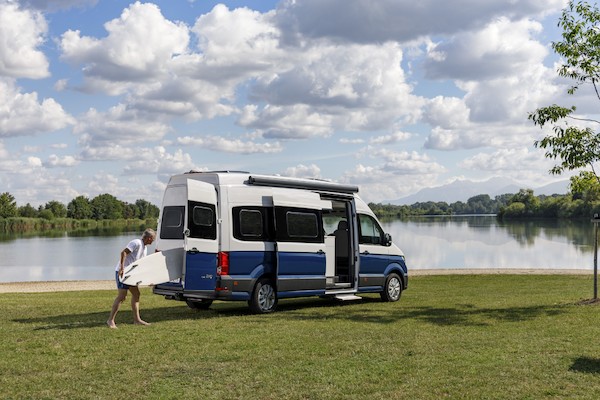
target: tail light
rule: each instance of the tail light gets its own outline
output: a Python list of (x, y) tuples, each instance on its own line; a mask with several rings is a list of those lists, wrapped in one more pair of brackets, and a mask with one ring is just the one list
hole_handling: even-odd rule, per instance
[(227, 252), (219, 252), (218, 255), (217, 276), (228, 275), (229, 273), (229, 253)]

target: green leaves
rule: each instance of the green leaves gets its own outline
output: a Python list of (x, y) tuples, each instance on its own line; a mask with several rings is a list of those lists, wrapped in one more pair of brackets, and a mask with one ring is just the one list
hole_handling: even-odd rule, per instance
[[(562, 41), (553, 42), (552, 46), (555, 52), (562, 57), (563, 64), (557, 71), (560, 76), (574, 80), (574, 84), (566, 92), (571, 95), (577, 91), (581, 84), (591, 84), (600, 100), (597, 84), (600, 80), (600, 11), (596, 5), (592, 6), (584, 1), (577, 1), (571, 0), (568, 6), (563, 11), (558, 24), (563, 30)], [(540, 108), (529, 114), (528, 119), (542, 128), (548, 125), (552, 126), (553, 133), (534, 143), (536, 147), (547, 149), (545, 157), (560, 160), (549, 172), (553, 174), (560, 174), (566, 170), (573, 170), (590, 166), (595, 176), (594, 163), (600, 160), (600, 135), (588, 127), (581, 127), (569, 125), (568, 121), (582, 121), (599, 123), (598, 121), (576, 117), (573, 115), (576, 110), (575, 106), (568, 108), (555, 105)]]
[[(579, 83), (592, 83), (595, 87), (600, 77), (600, 30), (598, 26), (600, 19), (600, 12), (596, 5), (592, 6), (582, 1), (575, 2), (571, 1), (568, 7), (564, 9), (558, 25), (563, 30), (562, 41), (552, 42), (552, 47), (556, 53), (562, 57), (564, 64), (557, 70), (560, 76), (572, 79)], [(578, 89), (580, 85), (574, 84), (567, 93), (572, 94)]]

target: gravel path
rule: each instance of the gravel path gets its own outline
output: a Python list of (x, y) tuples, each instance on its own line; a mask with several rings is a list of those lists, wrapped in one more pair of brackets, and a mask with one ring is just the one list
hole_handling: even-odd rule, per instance
[[(116, 290), (116, 286), (114, 280), (107, 280), (105, 281), (57, 281), (0, 283), (0, 293), (28, 293), (51, 292), (69, 291), (92, 290)], [(550, 275), (555, 274), (590, 275), (594, 272), (590, 270), (567, 270), (545, 269), (429, 269), (424, 269), (420, 270), (409, 270), (409, 277), (416, 276), (482, 274), (529, 274), (533, 275), (538, 274)]]

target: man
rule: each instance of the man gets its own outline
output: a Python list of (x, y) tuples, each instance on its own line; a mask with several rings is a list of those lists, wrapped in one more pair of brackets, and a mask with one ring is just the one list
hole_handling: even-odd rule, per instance
[(120, 282), (119, 278), (123, 276), (124, 267), (139, 259), (147, 254), (147, 246), (153, 243), (157, 233), (151, 229), (146, 229), (143, 234), (141, 239), (135, 239), (129, 242), (127, 246), (120, 252), (120, 260), (115, 269), (115, 276), (118, 292), (118, 294), (113, 303), (111, 312), (107, 324), (109, 328), (117, 328), (115, 318), (121, 304), (126, 299), (128, 290), (132, 295), (131, 304), (134, 320), (134, 324), (139, 325), (150, 325), (141, 319), (139, 310), (140, 292), (138, 287), (126, 285)]

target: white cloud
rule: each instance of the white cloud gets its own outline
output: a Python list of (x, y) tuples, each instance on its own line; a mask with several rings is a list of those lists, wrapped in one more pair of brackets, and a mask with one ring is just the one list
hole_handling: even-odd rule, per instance
[(388, 144), (392, 144), (407, 140), (412, 137), (412, 133), (398, 131), (388, 135), (379, 136), (373, 137), (369, 139), (369, 143), (375, 145)]
[[(201, 62), (194, 63), (195, 71), (189, 71), (188, 76), (204, 77), (209, 76), (211, 81), (228, 81), (251, 76), (258, 72), (272, 70), (274, 65), (281, 63), (290, 64), (289, 55), (279, 47), (279, 31), (272, 23), (273, 12), (263, 13), (245, 8), (230, 10), (224, 4), (217, 4), (211, 12), (199, 17), (191, 30), (198, 36), (198, 49), (203, 56), (194, 59)], [(181, 61), (187, 59), (182, 56)]]
[(22, 136), (31, 135), (58, 130), (66, 127), (74, 123), (74, 119), (69, 114), (65, 112), (61, 105), (51, 98), (45, 99), (39, 102), (37, 92), (27, 93), (21, 93), (20, 89), (15, 86), (13, 80), (0, 78), (0, 137)]
[(470, 111), (464, 102), (464, 100), (454, 97), (450, 97), (436, 96), (436, 97), (428, 101), (423, 114), (423, 119), (431, 125), (446, 129), (458, 128), (465, 127), (469, 122), (469, 115)]
[(88, 6), (92, 6), (96, 4), (99, 0), (23, 0), (22, 3), (37, 9), (50, 11), (65, 10), (71, 8), (82, 8)]
[(228, 139), (217, 136), (193, 137), (188, 136), (177, 138), (177, 143), (186, 146), (198, 146), (206, 149), (230, 153), (246, 154), (267, 153), (280, 153), (283, 149), (279, 142), (271, 143), (259, 143), (247, 141), (243, 141), (239, 139)]
[(361, 144), (365, 143), (365, 139), (356, 138), (356, 139), (345, 138), (341, 138), (339, 141), (340, 143), (345, 144)]
[[(80, 144), (84, 146), (99, 147), (119, 145), (124, 145), (133, 146), (137, 143), (160, 140), (172, 129), (166, 124), (156, 120), (151, 114), (146, 114), (134, 109), (129, 108), (124, 104), (120, 104), (112, 107), (106, 112), (100, 112), (94, 109), (90, 109), (83, 115), (79, 119), (74, 129), (74, 133), (80, 136)], [(135, 152), (135, 146), (128, 151)]]
[(19, 8), (19, 2), (0, 2), (0, 49), (0, 77), (25, 78), (39, 79), (49, 76), (49, 64), (43, 52), (38, 49), (44, 42), (48, 27), (43, 15), (38, 12)]
[(190, 154), (184, 152), (180, 148), (171, 154), (164, 148), (159, 146), (152, 149), (145, 149), (142, 155), (130, 160), (124, 170), (124, 174), (129, 175), (134, 175), (157, 174), (155, 175), (166, 177), (186, 171), (199, 169), (193, 160)]
[[(418, 117), (423, 100), (412, 94), (412, 86), (406, 82), (402, 66), (402, 50), (398, 44), (336, 46), (325, 43), (316, 43), (304, 50), (303, 56), (298, 58), (293, 68), (279, 72), (260, 80), (252, 89), (251, 96), (269, 104), (258, 113), (256, 108), (246, 107), (239, 122), (242, 126), (265, 130), (265, 137), (303, 138), (328, 135), (334, 130), (370, 131), (386, 129), (398, 122), (414, 122)], [(303, 120), (309, 124), (308, 130)]]
[(189, 39), (188, 27), (181, 23), (174, 23), (164, 18), (158, 6), (153, 4), (136, 2), (124, 10), (119, 18), (111, 20), (104, 25), (109, 35), (102, 39), (84, 36), (78, 31), (69, 30), (62, 35), (60, 43), (63, 59), (69, 62), (84, 64), (83, 72), (87, 79), (86, 87), (91, 90), (99, 90), (113, 94), (118, 94), (130, 89), (141, 91), (145, 90), (145, 86), (156, 84), (156, 79), (169, 74), (170, 64), (174, 57), (186, 52)]
[(0, 182), (4, 190), (14, 195), (18, 205), (22, 205), (30, 203), (36, 206), (49, 200), (57, 200), (66, 203), (78, 195), (77, 191), (73, 188), (75, 179), (70, 175), (68, 176), (63, 173), (50, 172), (48, 169), (44, 168), (44, 164), (39, 157), (32, 156), (22, 157), (17, 154), (13, 154), (8, 152), (2, 142), (0, 142), (0, 176)]
[(238, 121), (240, 125), (260, 131), (263, 137), (267, 138), (290, 139), (303, 139), (315, 137), (326, 137), (333, 133), (330, 116), (319, 114), (306, 105), (295, 105), (293, 106), (268, 106), (257, 112), (255, 107), (245, 107), (243, 118)]
[(540, 186), (541, 182), (548, 181), (548, 171), (553, 166), (553, 161), (543, 157), (543, 151), (538, 149), (532, 150), (525, 148), (507, 148), (489, 152), (483, 152), (467, 158), (459, 163), (459, 167), (469, 170), (491, 172), (495, 176), (499, 176), (509, 177), (521, 182), (527, 182), (536, 186)]
[(345, 0), (307, 0), (299, 1), (287, 0), (280, 5), (277, 16), (278, 24), (284, 32), (288, 43), (301, 44), (312, 38), (328, 38), (335, 41), (361, 43), (381, 43), (389, 41), (407, 42), (426, 36), (448, 35), (467, 30), (477, 29), (503, 16), (518, 20), (526, 17), (543, 15), (547, 13), (560, 10), (566, 4), (566, 0), (525, 0), (516, 2), (512, 0), (481, 1), (477, 0), (457, 0), (450, 2), (441, 2), (437, 0), (423, 0), (410, 2), (393, 0), (379, 0), (375, 2), (368, 0), (355, 0), (350, 4)]
[(47, 163), (46, 161), (43, 165), (50, 168), (59, 167), (71, 167), (75, 166), (79, 164), (79, 160), (72, 156), (66, 156), (60, 157), (54, 154), (53, 154), (48, 157)]
[(447, 42), (443, 42), (429, 49), (431, 55), (424, 65), (425, 71), (428, 77), (435, 79), (481, 80), (512, 76), (529, 67), (533, 61), (541, 62), (548, 53), (547, 48), (541, 43), (533, 39), (532, 35), (538, 34), (542, 30), (542, 26), (539, 22), (528, 20), (513, 22), (504, 17), (491, 23), (481, 30), (462, 33), (457, 35)]
[(283, 175), (291, 177), (304, 178), (321, 178), (321, 169), (317, 165), (313, 164), (308, 165), (300, 164), (293, 167), (286, 168)]

